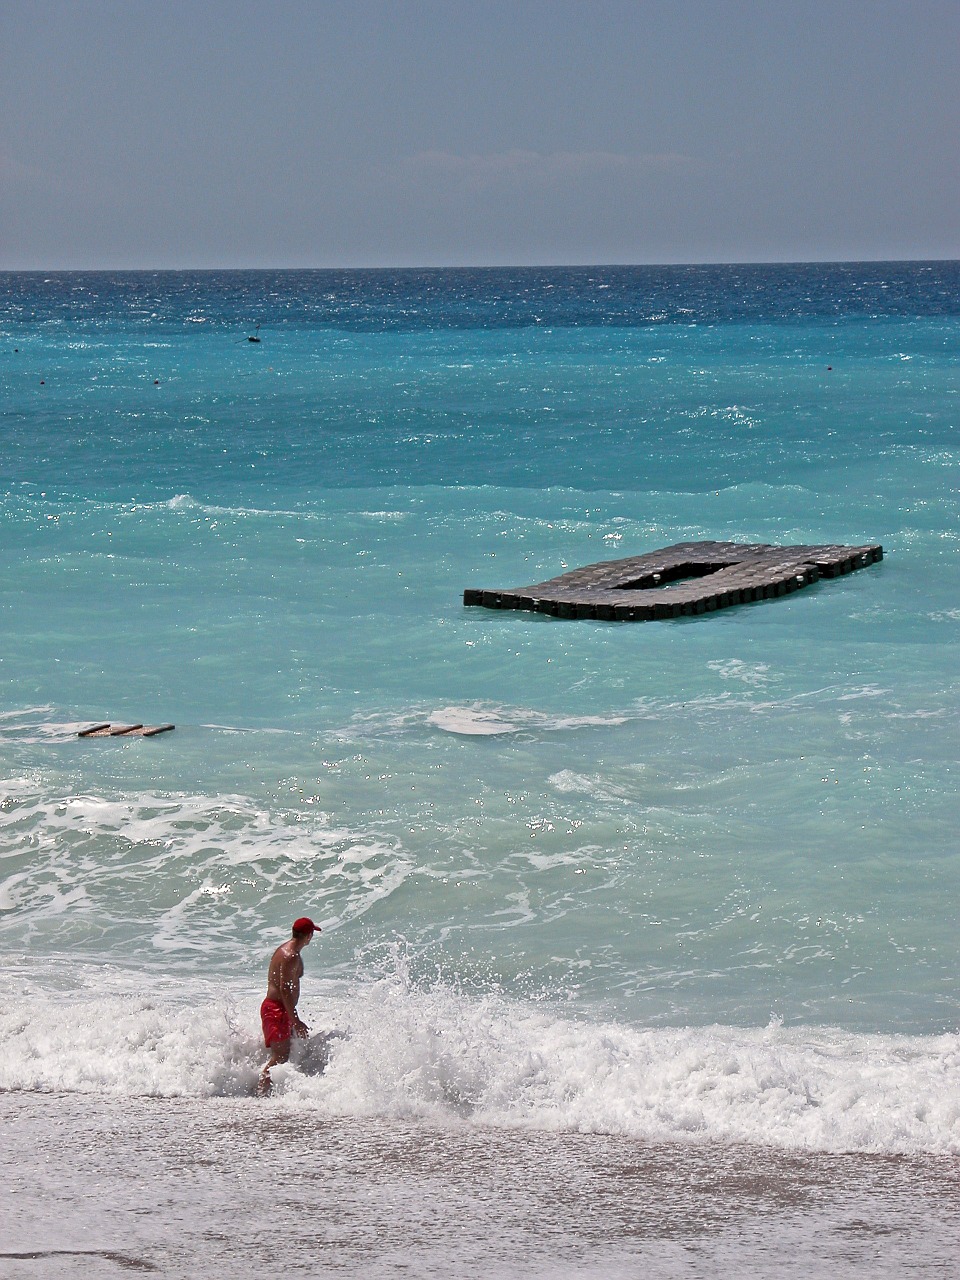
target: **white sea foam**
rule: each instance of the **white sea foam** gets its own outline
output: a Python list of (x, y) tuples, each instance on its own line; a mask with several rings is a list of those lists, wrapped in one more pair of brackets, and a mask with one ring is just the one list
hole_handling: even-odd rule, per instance
[[(412, 984), (399, 964), (396, 973), (347, 988), (314, 990), (302, 1009), (321, 1037), (305, 1050), (296, 1045), (296, 1064), (275, 1071), (275, 1106), (337, 1117), (360, 1116), (537, 1130), (609, 1133), (655, 1141), (708, 1140), (827, 1151), (960, 1153), (960, 1037), (854, 1035), (830, 1029), (718, 1027), (655, 1029), (571, 1019), (547, 1007), (509, 1001), (497, 992), (464, 992), (439, 980), (429, 986)], [(260, 997), (251, 990), (217, 991), (209, 984), (151, 986), (141, 975), (92, 970), (72, 974), (66, 992), (22, 975), (8, 982), (0, 1013), (0, 1089), (95, 1092), (123, 1096), (230, 1096), (251, 1092), (263, 1057), (255, 1011)]]
[(585, 727), (617, 726), (626, 722), (627, 717), (619, 715), (585, 715), (575, 716), (553, 715), (526, 708), (493, 707), (474, 704), (465, 706), (450, 706), (428, 713), (427, 723), (446, 732), (468, 735), (488, 735), (516, 733), (527, 730), (535, 731), (556, 732)]
[(229, 926), (207, 918), (209, 905), (227, 899), (230, 910), (258, 920), (287, 915), (289, 895), (296, 901), (308, 876), (313, 913), (325, 926), (356, 919), (402, 885), (412, 868), (411, 860), (391, 841), (371, 831), (358, 832), (336, 824), (318, 807), (309, 804), (305, 812), (266, 807), (242, 795), (160, 795), (144, 791), (128, 797), (83, 793), (38, 796), (33, 778), (5, 779), (0, 792), (0, 828), (5, 874), (0, 873), (0, 924), (9, 936), (58, 927), (53, 920), (68, 912), (75, 939), (101, 947), (141, 945), (166, 953), (191, 954), (240, 947)]
[(110, 504), (125, 514), (136, 512), (147, 513), (165, 511), (192, 513), (198, 516), (245, 519), (254, 518), (272, 520), (285, 520), (309, 523), (322, 523), (328, 518), (322, 510), (303, 510), (279, 508), (265, 508), (234, 505), (228, 506), (200, 501), (188, 493), (174, 495), (171, 499), (148, 502)]
[(27, 718), (32, 719), (37, 716), (42, 715), (49, 715), (52, 709), (50, 706), (38, 706), (18, 709), (9, 709), (4, 711), (0, 711), (0, 724), (4, 724), (9, 721), (20, 721)]
[[(32, 708), (17, 712), (9, 712), (0, 716), (0, 736), (15, 739), (19, 745), (36, 745), (68, 741), (76, 738), (79, 732), (90, 728), (93, 721), (90, 717), (81, 721), (62, 721), (51, 717), (52, 708)], [(4, 780), (0, 785), (6, 791), (7, 784)]]
[(431, 713), (427, 718), (429, 724), (450, 733), (481, 736), (514, 733), (519, 731), (519, 725), (513, 724), (503, 718), (498, 712), (474, 707), (446, 707)]
[(752, 687), (763, 687), (769, 684), (772, 680), (768, 663), (748, 663), (738, 659), (707, 661), (707, 669), (714, 670), (720, 679), (737, 681)]
[(569, 769), (565, 769), (549, 776), (548, 781), (554, 789), (563, 794), (581, 794), (590, 796), (598, 800), (610, 802), (627, 802), (630, 798), (629, 793), (612, 785), (609, 779), (600, 774), (583, 775)]

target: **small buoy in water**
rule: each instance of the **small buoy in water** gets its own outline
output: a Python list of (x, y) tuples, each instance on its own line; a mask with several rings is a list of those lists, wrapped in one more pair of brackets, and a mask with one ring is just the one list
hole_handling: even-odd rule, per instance
[(159, 386), (159, 380), (157, 379), (154, 380), (154, 385), (157, 386)]
[(41, 387), (45, 385), (45, 381), (41, 379), (40, 383)]

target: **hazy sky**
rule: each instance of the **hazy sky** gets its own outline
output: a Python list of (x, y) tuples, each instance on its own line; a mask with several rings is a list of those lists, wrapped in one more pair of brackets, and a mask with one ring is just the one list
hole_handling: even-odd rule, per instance
[(960, 0), (234, 0), (0, 0), (0, 268), (612, 263), (960, 257)]

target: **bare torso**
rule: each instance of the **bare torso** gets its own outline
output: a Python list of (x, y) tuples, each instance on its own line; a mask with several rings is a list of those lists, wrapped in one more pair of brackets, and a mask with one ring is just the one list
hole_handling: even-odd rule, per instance
[(300, 995), (300, 982), (304, 971), (303, 960), (289, 941), (277, 948), (272, 957), (268, 968), (267, 997), (282, 1005), (293, 1019)]

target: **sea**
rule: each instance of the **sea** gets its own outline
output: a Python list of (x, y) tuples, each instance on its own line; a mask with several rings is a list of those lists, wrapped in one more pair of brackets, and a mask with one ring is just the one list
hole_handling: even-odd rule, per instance
[[(0, 1170), (0, 1277), (221, 1276), (585, 1278), (955, 1276), (960, 1266), (960, 773), (960, 263), (888, 263), (507, 269), (0, 273)], [(783, 597), (694, 617), (630, 624), (463, 606), (464, 589), (533, 585), (574, 568), (696, 540), (883, 546), (883, 561)], [(306, 952), (300, 1013), (311, 1029), (265, 1099), (255, 1097), (266, 962), (301, 914), (322, 926)], [(160, 736), (78, 737), (95, 723), (176, 725)]]

